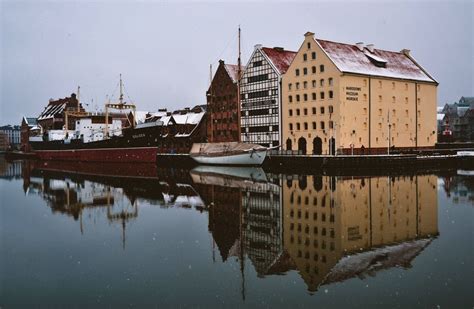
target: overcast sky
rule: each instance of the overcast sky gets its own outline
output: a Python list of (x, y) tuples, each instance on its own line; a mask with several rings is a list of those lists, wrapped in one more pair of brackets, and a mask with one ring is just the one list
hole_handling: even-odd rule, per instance
[(122, 72), (127, 94), (140, 110), (175, 109), (205, 103), (205, 92), (209, 82), (209, 63), (216, 68), (219, 58), (235, 64), (237, 56), (237, 28), (240, 23), (242, 30), (242, 55), (245, 64), (256, 43), (271, 47), (278, 46), (297, 51), (307, 30), (314, 32), (318, 38), (349, 43), (362, 42), (375, 44), (376, 48), (399, 51), (403, 48), (409, 48), (412, 54), (438, 81), (438, 104), (456, 101), (460, 96), (473, 96), (474, 53), (473, 44), (473, 1), (418, 2), (356, 2), (352, 1), (299, 3), (279, 2), (271, 4), (264, 2), (227, 3), (217, 2), (181, 3), (117, 1), (0, 1), (1, 72), (0, 81), (0, 124), (19, 124), (23, 116), (38, 116), (50, 98), (60, 98), (71, 95), (81, 85), (81, 101), (89, 104), (89, 110), (102, 109), (107, 95), (118, 96), (117, 83)]

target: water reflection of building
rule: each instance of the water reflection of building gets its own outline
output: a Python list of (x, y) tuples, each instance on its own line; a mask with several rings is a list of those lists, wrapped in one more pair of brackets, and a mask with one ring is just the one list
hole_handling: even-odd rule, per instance
[(285, 248), (307, 285), (310, 291), (316, 291), (320, 285), (347, 279), (356, 275), (361, 276), (372, 271), (395, 266), (408, 266), (410, 262), (429, 242), (426, 238), (437, 235), (437, 176), (417, 176), (401, 178), (384, 177), (370, 178), (344, 178), (316, 176), (301, 176), (297, 179), (289, 179), (283, 187), (284, 239)]
[[(81, 233), (85, 231), (88, 224), (94, 225), (102, 219), (106, 219), (110, 224), (119, 224), (122, 229), (122, 241), (124, 247), (126, 237), (125, 233), (127, 224), (139, 217), (139, 208), (145, 206), (158, 206), (164, 208), (176, 207), (185, 208), (192, 208), (202, 211), (206, 208), (197, 192), (187, 183), (182, 183), (176, 178), (172, 181), (167, 180), (167, 174), (164, 178), (150, 177), (142, 172), (135, 177), (123, 177), (123, 175), (107, 175), (89, 174), (95, 166), (87, 164), (71, 171), (67, 170), (69, 164), (46, 164), (42, 162), (31, 162), (25, 161), (23, 165), (23, 185), (25, 194), (35, 194), (41, 196), (54, 213), (59, 213), (70, 216), (79, 222)], [(96, 170), (100, 170), (101, 166), (97, 166)]]
[(449, 174), (443, 176), (443, 188), (445, 192), (447, 197), (451, 199), (455, 204), (462, 203), (469, 203), (474, 206), (474, 171), (469, 171), (459, 170), (456, 175)]
[(242, 191), (243, 231), (243, 243), (245, 247), (247, 255), (252, 262), (259, 276), (263, 276), (270, 273), (270, 269), (277, 261), (283, 251), (282, 234), (281, 196), (279, 179), (270, 177), (268, 182), (258, 186), (248, 187)]
[(244, 255), (250, 259), (259, 276), (263, 276), (271, 272), (272, 267), (278, 259), (283, 250), (282, 237), (281, 190), (279, 178), (265, 174), (263, 170), (258, 168), (197, 168), (191, 172), (195, 186), (209, 207), (209, 229), (224, 261), (230, 256), (238, 256), (242, 260)]
[(21, 166), (21, 162), (19, 161), (8, 162), (6, 161), (4, 156), (0, 156), (0, 178), (7, 179), (16, 179), (21, 178), (21, 170), (22, 172)]

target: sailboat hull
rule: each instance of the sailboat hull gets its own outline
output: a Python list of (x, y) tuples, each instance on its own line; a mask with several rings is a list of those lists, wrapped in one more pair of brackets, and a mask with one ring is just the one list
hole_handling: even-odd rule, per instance
[(215, 156), (197, 155), (191, 156), (196, 162), (200, 164), (213, 165), (240, 165), (255, 166), (262, 165), (267, 153), (267, 149), (266, 149), (252, 151), (235, 154), (224, 155), (226, 154)]

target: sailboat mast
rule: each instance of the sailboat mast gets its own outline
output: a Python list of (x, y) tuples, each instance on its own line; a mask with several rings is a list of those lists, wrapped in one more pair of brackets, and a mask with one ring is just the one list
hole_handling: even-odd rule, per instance
[(241, 140), (241, 101), (240, 97), (241, 89), (240, 91), (241, 75), (241, 31), (240, 26), (239, 24), (238, 33), (238, 64), (237, 85), (237, 120), (238, 138), (238, 142), (242, 141)]

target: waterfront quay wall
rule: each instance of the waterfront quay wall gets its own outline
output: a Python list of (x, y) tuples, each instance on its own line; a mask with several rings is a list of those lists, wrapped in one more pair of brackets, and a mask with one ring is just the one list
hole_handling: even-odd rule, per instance
[(354, 170), (373, 170), (380, 169), (398, 171), (405, 171), (426, 169), (465, 168), (474, 168), (474, 157), (460, 157), (452, 155), (432, 156), (406, 155), (362, 155), (352, 156), (348, 155), (328, 156), (285, 155), (274, 155), (267, 157), (264, 163), (265, 168), (271, 170), (295, 170), (299, 171), (326, 170), (343, 170), (347, 171)]
[[(467, 169), (474, 168), (474, 157), (459, 157), (455, 155), (353, 155), (340, 155), (336, 156), (314, 155), (294, 155), (275, 154), (267, 156), (263, 165), (265, 170), (276, 171), (304, 171), (309, 172), (315, 170), (343, 170), (347, 171), (364, 169), (365, 170), (374, 170), (379, 169), (399, 171), (405, 171), (425, 169), (444, 169), (448, 168)], [(197, 165), (188, 154), (158, 154), (156, 163), (160, 166), (191, 168)]]

